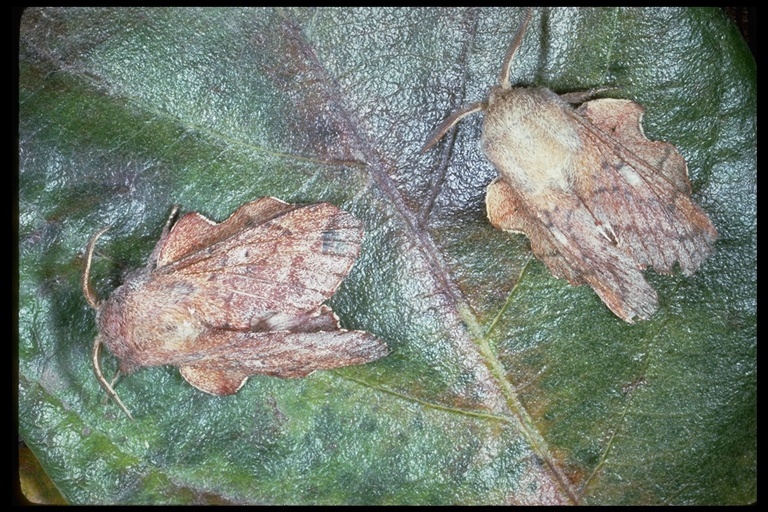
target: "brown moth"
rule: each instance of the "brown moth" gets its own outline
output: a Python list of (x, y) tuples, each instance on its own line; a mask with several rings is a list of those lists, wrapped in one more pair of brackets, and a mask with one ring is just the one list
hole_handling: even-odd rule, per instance
[(671, 273), (676, 261), (685, 276), (693, 274), (712, 252), (717, 233), (708, 216), (692, 201), (686, 163), (673, 144), (647, 140), (641, 126), (643, 107), (633, 101), (618, 99), (588, 99), (604, 89), (558, 95), (545, 88), (511, 87), (509, 78), (511, 62), (523, 38), (533, 11), (528, 10), (510, 45), (503, 63), (499, 86), (493, 86), (486, 101), (472, 104), (449, 116), (435, 131), (423, 148), (431, 148), (460, 118), (480, 110), (485, 110), (481, 139), (482, 150), (500, 174), (488, 187), (486, 195), (487, 214), (492, 225), (498, 229), (525, 234), (530, 240), (533, 254), (547, 266), (555, 277), (564, 278), (572, 285), (589, 284), (610, 309), (626, 322), (649, 318), (658, 308), (657, 294), (644, 277), (643, 270), (649, 266), (662, 273)]
[(102, 388), (131, 416), (100, 370), (100, 348), (103, 343), (119, 361), (119, 373), (128, 374), (144, 366), (176, 365), (186, 381), (201, 391), (216, 395), (235, 394), (251, 374), (262, 374), (288, 378), (305, 376), (313, 371), (366, 363), (387, 355), (387, 346), (370, 333), (340, 329), (338, 316), (323, 302), (333, 295), (359, 255), (363, 233), (361, 221), (331, 204), (292, 205), (269, 196), (240, 206), (226, 221), (217, 224), (197, 213), (186, 213), (174, 225), (175, 207), (145, 267), (131, 272), (107, 300), (99, 303), (90, 285), (89, 274), (95, 243), (104, 230), (91, 237), (82, 284), (87, 302), (97, 311), (98, 329), (92, 353), (94, 371)]

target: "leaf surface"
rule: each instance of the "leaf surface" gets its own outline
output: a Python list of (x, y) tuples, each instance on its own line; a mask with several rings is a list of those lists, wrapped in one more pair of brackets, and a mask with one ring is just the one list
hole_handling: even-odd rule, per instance
[[(532, 255), (526, 238), (492, 229), (485, 216), (484, 192), (497, 173), (478, 148), (481, 115), (469, 117), (428, 153), (419, 153), (431, 130), (456, 109), (483, 98), (497, 81), (504, 52), (523, 14), (520, 9), (393, 9), (33, 8), (24, 12), (20, 34), (19, 127), (19, 433), (70, 503), (446, 504), (743, 504), (756, 500), (756, 65), (738, 32), (717, 9), (537, 9), (512, 69), (513, 82), (546, 86), (559, 93), (609, 85), (611, 96), (633, 99), (647, 108), (643, 126), (650, 139), (673, 142), (686, 158), (695, 198), (720, 231), (715, 253), (694, 276), (646, 274), (660, 296), (660, 308), (650, 321), (629, 325), (612, 315), (590, 288), (554, 279)], [(190, 387), (172, 367), (147, 368), (118, 381), (115, 388), (137, 419), (133, 423), (103, 397), (89, 364), (96, 323), (80, 289), (84, 245), (95, 230), (112, 225), (98, 246), (92, 277), (99, 296), (104, 298), (122, 281), (122, 273), (145, 264), (174, 202), (220, 222), (243, 203), (265, 195), (296, 203), (333, 202), (365, 222), (366, 233), (361, 256), (331, 302), (345, 328), (369, 331), (388, 343), (392, 355), (371, 364), (315, 373), (301, 380), (254, 376), (234, 397), (210, 397)], [(115, 370), (115, 359), (104, 356), (105, 375)]]

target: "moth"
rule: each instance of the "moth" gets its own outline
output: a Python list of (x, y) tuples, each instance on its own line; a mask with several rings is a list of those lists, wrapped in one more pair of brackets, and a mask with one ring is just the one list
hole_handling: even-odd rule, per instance
[(145, 267), (131, 272), (106, 301), (99, 302), (89, 281), (90, 268), (95, 244), (106, 229), (95, 234), (89, 242), (82, 285), (87, 302), (97, 311), (98, 332), (92, 350), (93, 369), (102, 388), (131, 417), (130, 413), (101, 372), (100, 351), (103, 344), (119, 360), (119, 374), (127, 375), (144, 366), (176, 365), (184, 379), (197, 389), (215, 395), (236, 394), (250, 375), (259, 374), (288, 378), (305, 376), (313, 371), (366, 363), (387, 355), (387, 345), (368, 332), (342, 329), (333, 310), (322, 303), (333, 295), (359, 255), (363, 233), (361, 221), (330, 203), (293, 205), (268, 196), (242, 205), (226, 221), (216, 224), (198, 213), (187, 213), (173, 223), (179, 208), (175, 207)]
[(608, 98), (588, 100), (606, 88), (558, 95), (546, 88), (511, 87), (510, 66), (533, 14), (528, 9), (506, 53), (498, 86), (492, 87), (486, 101), (470, 104), (451, 115), (437, 127), (421, 151), (429, 149), (463, 117), (481, 110), (485, 112), (481, 137), (482, 150), (500, 174), (486, 190), (486, 208), (490, 223), (500, 230), (526, 234), (534, 254), (557, 278), (564, 278), (572, 285), (589, 284), (612, 312), (628, 323), (650, 317), (658, 308), (657, 293), (644, 277), (643, 270), (650, 266), (660, 273), (671, 273), (676, 262), (685, 276), (693, 274), (713, 251), (717, 231), (705, 212), (692, 201), (686, 161), (671, 143), (646, 139), (641, 126), (643, 107), (634, 101)]

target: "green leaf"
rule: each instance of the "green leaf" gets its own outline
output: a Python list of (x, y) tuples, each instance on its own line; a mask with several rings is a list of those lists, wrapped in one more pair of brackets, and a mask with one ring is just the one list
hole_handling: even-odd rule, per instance
[[(744, 504), (756, 499), (756, 65), (734, 26), (716, 9), (537, 9), (513, 67), (512, 80), (565, 92), (610, 85), (610, 96), (634, 99), (646, 107), (644, 127), (649, 138), (674, 143), (687, 159), (695, 198), (719, 229), (715, 253), (693, 277), (648, 274), (662, 305), (651, 320), (629, 326), (613, 315), (589, 287), (570, 287), (533, 258), (526, 237), (495, 231), (485, 219), (484, 190), (496, 172), (478, 148), (482, 115), (466, 118), (433, 151), (419, 153), (431, 130), (458, 107), (483, 99), (498, 77), (504, 52), (522, 17), (522, 9), (219, 9), (183, 8), (123, 9), (33, 8), (23, 14), (20, 45), (19, 433), (70, 503), (476, 504)], [(132, 422), (102, 393), (89, 365), (96, 320), (80, 289), (84, 246), (96, 229), (113, 226), (99, 242), (92, 275), (98, 295), (105, 298), (121, 281), (123, 272), (144, 264), (174, 203), (220, 221), (241, 204), (264, 195), (304, 203), (330, 201), (353, 213), (367, 225), (362, 255), (331, 303), (346, 327), (371, 331), (387, 343), (392, 355), (373, 363), (289, 380), (254, 375), (236, 396), (213, 398), (190, 387), (173, 367), (147, 368), (119, 380), (115, 387), (137, 420)], [(115, 371), (115, 358), (104, 355), (105, 375)]]

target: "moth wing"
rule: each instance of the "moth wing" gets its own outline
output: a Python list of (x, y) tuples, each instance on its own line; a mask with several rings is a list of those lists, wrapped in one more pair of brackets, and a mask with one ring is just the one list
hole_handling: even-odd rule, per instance
[(165, 266), (229, 238), (251, 225), (257, 225), (295, 208), (295, 206), (271, 197), (265, 197), (243, 205), (236, 210), (227, 220), (221, 223), (216, 223), (195, 212), (188, 213), (179, 218), (163, 241), (157, 259), (157, 267)]
[(493, 225), (503, 230), (524, 233), (530, 240), (533, 253), (545, 264), (556, 277), (565, 278), (572, 285), (589, 284), (606, 305), (618, 316), (628, 322), (632, 322), (636, 318), (649, 318), (657, 308), (657, 294), (644, 277), (639, 265), (617, 247), (613, 241), (599, 233), (591, 214), (577, 196), (563, 191), (553, 190), (541, 204), (551, 205), (549, 209), (527, 207), (525, 202), (513, 188), (503, 180), (498, 179), (489, 186), (486, 198), (489, 218)]
[(502, 178), (498, 178), (488, 186), (486, 196), (486, 209), (490, 223), (496, 228), (504, 231), (525, 234), (529, 239), (533, 253), (544, 263), (556, 277), (567, 279), (569, 283), (576, 285), (584, 284), (576, 270), (567, 264), (560, 252), (554, 239), (541, 222), (537, 222), (528, 212), (525, 203), (516, 190), (505, 182)]
[(261, 374), (286, 378), (303, 377), (314, 371), (367, 363), (384, 356), (389, 352), (386, 345), (368, 332), (342, 330), (307, 332), (276, 331), (272, 332), (251, 332), (211, 330), (202, 335), (198, 341), (203, 351), (193, 356), (186, 356), (187, 362), (177, 361), (182, 375), (193, 386), (208, 393), (217, 395), (234, 394), (250, 375)]
[(322, 305), (318, 309), (305, 312), (293, 313), (277, 312), (271, 313), (259, 324), (253, 330), (266, 332), (271, 331), (311, 332), (324, 331), (328, 331), (340, 329), (339, 319), (335, 313), (326, 305)]
[(183, 378), (190, 384), (198, 390), (214, 395), (229, 395), (236, 394), (245, 383), (250, 375), (236, 369), (225, 369), (213, 367), (208, 367), (203, 364), (191, 364), (180, 366), (179, 370)]
[(599, 151), (581, 152), (577, 169), (588, 169), (588, 175), (574, 177), (575, 190), (607, 236), (614, 237), (618, 246), (644, 267), (653, 266), (658, 272), (671, 273), (676, 261), (685, 275), (691, 275), (712, 252), (717, 233), (710, 219), (690, 198), (690, 187), (685, 160), (673, 145), (666, 142), (648, 140), (642, 132), (641, 121), (644, 108), (629, 100), (601, 99), (587, 102), (577, 109), (586, 137)]
[(159, 254), (157, 267), (152, 276), (156, 281), (188, 288), (188, 303), (195, 304), (196, 314), (210, 327), (255, 330), (266, 319), (279, 314), (293, 315), (302, 311), (313, 311), (334, 293), (358, 256), (363, 233), (361, 223), (350, 214), (328, 203), (295, 206), (268, 197), (242, 206), (226, 221), (216, 224), (196, 214), (184, 216), (169, 234)]

